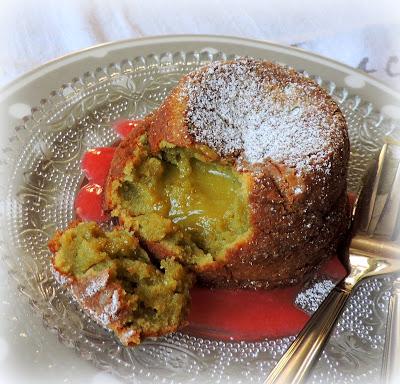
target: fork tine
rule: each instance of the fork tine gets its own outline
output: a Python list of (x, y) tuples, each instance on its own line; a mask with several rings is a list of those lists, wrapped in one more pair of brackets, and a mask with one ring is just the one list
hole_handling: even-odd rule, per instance
[(397, 167), (394, 178), (383, 213), (381, 215), (376, 233), (384, 236), (391, 240), (396, 240), (396, 234), (398, 225), (398, 221), (400, 218), (400, 161), (399, 159)]
[(367, 234), (371, 236), (374, 232), (377, 223), (375, 219), (378, 215), (374, 215), (374, 211), (376, 206), (378, 189), (381, 180), (383, 168), (384, 163), (386, 159), (388, 145), (389, 144), (385, 143), (382, 148), (379, 155), (375, 178), (372, 187), (372, 191), (370, 197), (368, 206), (367, 221), (367, 225), (366, 230)]

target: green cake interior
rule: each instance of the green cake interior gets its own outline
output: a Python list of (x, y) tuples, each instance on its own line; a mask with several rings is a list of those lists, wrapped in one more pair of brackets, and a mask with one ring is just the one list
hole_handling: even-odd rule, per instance
[(245, 236), (249, 229), (246, 178), (227, 164), (222, 164), (216, 160), (212, 161), (202, 152), (186, 148), (178, 148), (164, 143), (163, 149), (155, 155), (150, 155), (145, 145), (136, 150), (141, 152), (134, 154), (142, 160), (134, 166), (128, 163), (125, 167), (123, 180), (115, 181), (113, 187), (113, 201), (118, 201), (118, 205), (112, 214), (121, 218), (124, 225), (137, 233), (141, 239), (152, 242), (157, 242), (175, 254), (179, 254), (191, 263), (200, 264), (222, 259), (226, 249)]

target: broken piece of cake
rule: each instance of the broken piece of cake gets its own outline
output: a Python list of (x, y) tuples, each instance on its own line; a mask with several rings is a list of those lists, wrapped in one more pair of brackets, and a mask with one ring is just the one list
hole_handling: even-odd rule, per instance
[(193, 275), (172, 259), (162, 260), (159, 267), (152, 263), (146, 251), (141, 248), (137, 239), (126, 230), (117, 228), (110, 231), (105, 231), (93, 222), (80, 223), (74, 222), (64, 232), (57, 232), (49, 243), (49, 247), (53, 254), (52, 262), (54, 274), (59, 282), (68, 285), (80, 306), (102, 325), (112, 330), (124, 346), (136, 345), (145, 337), (162, 335), (175, 331), (184, 324), (189, 309), (190, 297), (189, 292), (194, 280)]

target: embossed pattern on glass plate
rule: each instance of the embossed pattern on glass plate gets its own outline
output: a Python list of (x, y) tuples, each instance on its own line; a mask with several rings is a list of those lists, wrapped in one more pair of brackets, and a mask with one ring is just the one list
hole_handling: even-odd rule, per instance
[[(158, 381), (166, 383), (191, 381), (201, 383), (260, 382), (288, 347), (293, 337), (257, 342), (224, 342), (197, 338), (179, 332), (169, 336), (147, 341), (136, 348), (125, 348), (118, 344), (111, 334), (101, 328), (77, 308), (64, 289), (56, 284), (50, 272), (47, 242), (56, 228), (64, 228), (73, 217), (73, 205), (75, 194), (83, 178), (79, 165), (82, 154), (88, 148), (112, 144), (117, 138), (110, 128), (110, 122), (122, 117), (135, 118), (142, 117), (158, 106), (182, 75), (206, 63), (227, 58), (224, 53), (175, 52), (136, 58), (89, 72), (50, 94), (17, 128), (4, 155), (4, 167), (13, 167), (14, 173), (8, 188), (4, 219), (9, 233), (8, 249), (3, 257), (36, 312), (42, 316), (46, 327), (57, 332), (60, 339), (65, 345), (75, 348), (84, 358), (130, 382)], [(381, 362), (390, 282), (390, 277), (366, 281), (356, 292), (340, 321), (314, 373), (313, 382), (360, 382), (368, 378), (368, 382), (378, 382)], [(384, 118), (368, 102), (327, 80), (307, 74), (313, 78), (337, 100), (348, 121), (352, 147), (349, 181), (350, 189), (356, 190), (368, 162), (381, 145), (384, 136), (394, 131), (395, 123)]]

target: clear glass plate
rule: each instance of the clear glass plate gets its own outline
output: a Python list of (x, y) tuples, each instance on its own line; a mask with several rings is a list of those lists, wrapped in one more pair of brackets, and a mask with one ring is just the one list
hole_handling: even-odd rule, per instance
[[(60, 339), (64, 344), (77, 350), (84, 358), (130, 382), (149, 382), (176, 383), (189, 381), (195, 383), (262, 382), (294, 337), (256, 342), (225, 342), (198, 338), (178, 332), (169, 336), (148, 340), (137, 348), (125, 348), (118, 344), (110, 333), (101, 328), (79, 309), (64, 289), (58, 286), (50, 272), (47, 242), (56, 229), (65, 227), (73, 217), (73, 204), (76, 193), (83, 180), (80, 165), (81, 156), (89, 148), (109, 145), (117, 139), (110, 125), (115, 120), (121, 118), (140, 118), (158, 106), (182, 75), (209, 62), (233, 57), (220, 52), (214, 53), (204, 50), (200, 52), (171, 52), (128, 60), (89, 72), (50, 94), (46, 100), (38, 101), (38, 107), (17, 127), (6, 152), (9, 160), (0, 167), (15, 165), (7, 189), (7, 196), (4, 208), (5, 220), (7, 264), (36, 313), (42, 317), (46, 327), (58, 333)], [(390, 277), (370, 280), (362, 284), (351, 299), (324, 352), (313, 375), (313, 382), (379, 382), (388, 301), (391, 283)], [(306, 73), (332, 94), (347, 118), (351, 138), (352, 152), (349, 177), (350, 190), (355, 191), (370, 159), (382, 144), (384, 136), (393, 132), (394, 125), (360, 97), (326, 79)]]

